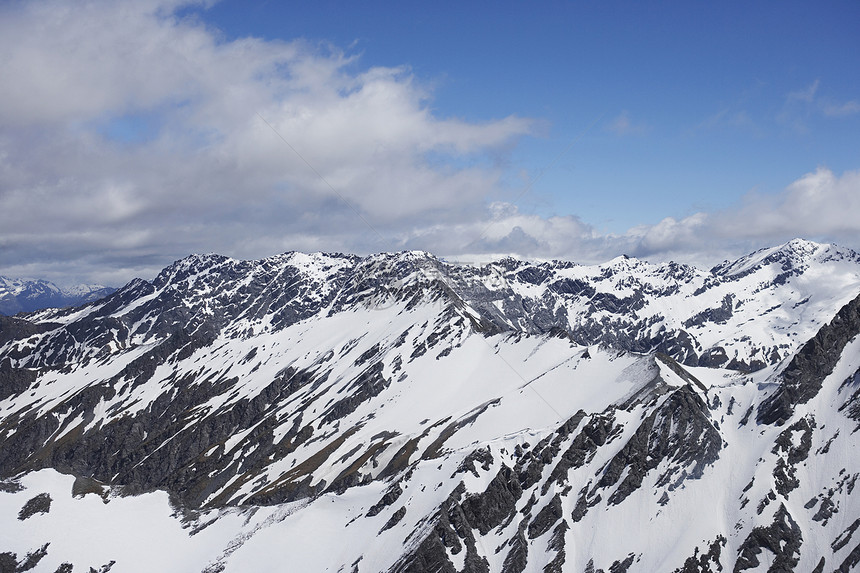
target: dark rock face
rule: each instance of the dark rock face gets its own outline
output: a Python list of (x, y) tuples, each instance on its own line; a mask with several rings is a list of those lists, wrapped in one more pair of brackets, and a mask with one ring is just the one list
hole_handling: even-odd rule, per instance
[(404, 507), (399, 508), (383, 526), (379, 533), (380, 534), (387, 530), (392, 528), (400, 522), (405, 515), (407, 511), (405, 505)]
[(48, 493), (42, 493), (30, 499), (19, 512), (18, 517), (19, 520), (24, 520), (29, 518), (38, 513), (49, 513), (52, 500)]
[(31, 570), (35, 568), (38, 564), (47, 554), (47, 549), (50, 544), (44, 544), (43, 546), (29, 553), (19, 562), (15, 553), (7, 552), (0, 553), (0, 573), (17, 573)]
[(360, 373), (352, 385), (348, 388), (349, 394), (332, 405), (324, 415), (323, 419), (328, 422), (336, 421), (355, 411), (360, 404), (369, 400), (376, 396), (389, 385), (390, 381), (382, 376), (382, 363), (376, 362)]
[(17, 554), (10, 552), (2, 552), (0, 555), (0, 573), (15, 573), (18, 564), (17, 561)]
[(11, 360), (7, 358), (0, 363), (0, 400), (23, 392), (31, 386), (36, 380), (37, 376), (37, 371), (23, 368), (15, 368), (11, 366)]
[(720, 307), (708, 309), (699, 313), (688, 319), (683, 323), (685, 327), (698, 326), (710, 322), (720, 324), (724, 323), (733, 316), (734, 300), (734, 296), (730, 294), (725, 296)]
[(503, 563), (502, 573), (522, 573), (525, 569), (527, 565), (528, 545), (524, 536), (522, 527), (523, 523), (522, 524), (513, 540), (509, 542), (511, 547)]
[[(615, 424), (613, 416), (598, 415), (591, 418), (576, 436), (567, 450), (563, 453), (550, 474), (550, 478), (544, 487), (542, 494), (547, 492), (552, 482), (562, 485), (566, 483), (569, 471), (583, 466), (587, 461), (591, 459), (599, 447), (604, 445), (621, 428)], [(580, 411), (562, 427), (553, 441), (543, 447), (539, 444), (533, 462), (528, 465), (524, 485), (530, 485), (538, 479), (546, 461), (556, 459), (561, 443), (573, 430), (577, 429), (585, 415), (584, 411)]]
[(466, 552), (462, 571), (472, 573), (489, 573), (489, 565), (484, 557), (479, 557), (476, 551), (476, 540), (462, 507), (460, 501), (465, 489), (461, 483), (442, 505), (434, 517), (436, 525), (415, 550), (402, 557), (391, 569), (389, 573), (431, 573), (436, 571), (453, 573), (457, 571), (448, 558), (447, 550), (456, 555), (462, 551)]
[(565, 544), (565, 533), (569, 528), (567, 522), (563, 520), (554, 530), (547, 546), (549, 550), (557, 552), (555, 556), (544, 568), (544, 573), (561, 573), (566, 559)]
[[(469, 558), (474, 553), (475, 541), (473, 530), (478, 530), (483, 536), (497, 527), (507, 525), (516, 516), (515, 506), (522, 493), (522, 485), (513, 469), (503, 465), (484, 492), (463, 497), (464, 488), (462, 483), (449, 497), (435, 516), (436, 526), (413, 553), (407, 555), (392, 569), (390, 573), (434, 571), (431, 564), (443, 571), (455, 571), (444, 548), (449, 547), (454, 555), (464, 546), (467, 552), (464, 571), (489, 572), (488, 565), (485, 559)], [(525, 536), (528, 521), (523, 519), (515, 536), (510, 541), (502, 572), (522, 572), (526, 567), (528, 547)]]
[(478, 478), (479, 475), (476, 464), (480, 464), (479, 467), (484, 471), (488, 471), (494, 460), (491, 449), (488, 447), (476, 450), (469, 454), (458, 467), (456, 473), (463, 473), (468, 472)]
[(395, 483), (389, 488), (380, 500), (369, 509), (366, 515), (368, 517), (372, 517), (379, 514), (382, 510), (396, 502), (399, 498), (403, 491), (399, 483)]
[[(281, 457), (309, 438), (313, 429), (296, 425), (279, 443), (272, 442), (272, 428), (276, 421), (268, 415), (280, 401), (288, 399), (292, 392), (317, 378), (306, 372), (292, 370), (274, 381), (254, 398), (240, 400), (231, 406), (204, 416), (188, 419), (188, 411), (194, 406), (225, 392), (235, 383), (235, 379), (215, 379), (202, 382), (191, 378), (175, 380), (176, 394), (162, 396), (148, 409), (132, 417), (120, 417), (99, 428), (83, 432), (88, 417), (101, 399), (113, 397), (115, 392), (111, 386), (94, 386), (79, 393), (74, 407), (85, 419), (78, 428), (64, 428), (68, 432), (59, 440), (48, 439), (60, 428), (54, 417), (26, 415), (15, 422), (19, 430), (3, 441), (4, 447), (0, 449), (0, 466), (7, 476), (28, 468), (53, 467), (76, 475), (91, 476), (103, 482), (123, 485), (133, 492), (163, 489), (173, 492), (191, 507), (198, 506), (214, 491), (220, 488), (240, 470), (250, 479), (254, 473), (268, 465), (270, 456)], [(257, 503), (277, 503), (314, 493), (289, 479), (269, 486), (265, 493), (258, 496)], [(244, 456), (241, 465), (233, 461), (234, 452), (220, 446), (235, 432), (253, 428), (248, 440), (257, 448)], [(183, 441), (170, 439), (182, 431)], [(364, 376), (360, 374), (356, 383), (360, 384)], [(215, 450), (204, 456), (214, 445)]]
[(636, 556), (633, 554), (629, 554), (625, 559), (621, 560), (617, 560), (613, 562), (609, 569), (610, 573), (626, 573), (634, 561)]
[(754, 528), (739, 549), (738, 559), (733, 570), (735, 573), (760, 566), (758, 556), (764, 548), (775, 555), (771, 567), (767, 570), (772, 573), (793, 571), (798, 562), (802, 540), (801, 529), (788, 512), (785, 506), (781, 504), (774, 517), (774, 521), (770, 526)]
[(463, 513), (470, 524), (484, 534), (501, 524), (514, 512), (516, 502), (522, 494), (522, 486), (511, 468), (504, 466), (502, 468), (483, 493), (478, 495), (469, 497), (462, 503)]
[[(609, 462), (603, 475), (590, 495), (594, 495), (598, 489), (607, 489), (619, 483), (617, 488), (608, 499), (610, 504), (619, 504), (634, 491), (639, 488), (646, 473), (657, 468), (666, 459), (671, 465), (658, 477), (657, 487), (668, 487), (671, 491), (685, 479), (696, 479), (702, 476), (706, 467), (717, 461), (722, 445), (722, 438), (711, 422), (707, 406), (698, 394), (687, 385), (671, 393), (664, 403), (643, 420), (633, 436), (616, 456)], [(622, 474), (624, 478), (619, 484)]]
[(831, 544), (831, 548), (835, 551), (839, 551), (849, 543), (857, 529), (860, 528), (860, 518), (858, 518), (841, 533)]
[(533, 539), (542, 535), (545, 533), (562, 518), (563, 514), (560, 494), (556, 494), (547, 505), (542, 508), (535, 517), (528, 527), (528, 538)]
[[(780, 455), (773, 473), (776, 489), (779, 494), (786, 496), (801, 484), (796, 477), (796, 465), (807, 458), (811, 447), (813, 430), (815, 426), (815, 418), (803, 418), (779, 434), (771, 453)], [(793, 442), (794, 433), (802, 433), (799, 445), (795, 446)]]
[(715, 573), (723, 570), (720, 559), (722, 550), (726, 545), (727, 539), (720, 534), (708, 547), (708, 551), (692, 556), (686, 559), (682, 568), (676, 570), (675, 573)]
[[(443, 571), (455, 570), (444, 552), (444, 547), (452, 548), (452, 553), (457, 554), (461, 541), (467, 547), (475, 543), (472, 531), (476, 530), (483, 535), (507, 526), (517, 518), (516, 505), (522, 497), (524, 489), (539, 489), (543, 469), (560, 451), (561, 443), (580, 426), (586, 414), (581, 411), (559, 427), (556, 433), (527, 450), (518, 447), (517, 454), (519, 459), (514, 468), (503, 465), (483, 492), (463, 497), (463, 483), (454, 491), (434, 518), (437, 524), (431, 534), (427, 536), (413, 553), (407, 555), (392, 571), (435, 571), (425, 568), (430, 562)], [(561, 497), (555, 494), (533, 520), (530, 513), (520, 519), (516, 534), (508, 541), (502, 572), (524, 572), (528, 558), (528, 540), (544, 534), (557, 524), (549, 543), (557, 553), (546, 571), (558, 571), (564, 561), (564, 533), (569, 527), (561, 517)], [(596, 448), (593, 439), (605, 444), (607, 432), (604, 428), (605, 423), (611, 428), (611, 420), (597, 416), (581, 430), (567, 456), (575, 456), (576, 447)], [(562, 478), (560, 469), (543, 486), (544, 491), (557, 479)], [(474, 462), (486, 455), (471, 455), (469, 466), (475, 469)], [(473, 569), (464, 570), (484, 571), (483, 564), (479, 560)], [(570, 461), (561, 463), (563, 467), (570, 467)]]
[(35, 323), (23, 318), (8, 317), (0, 315), (0, 345), (4, 344), (11, 341), (26, 339), (34, 335), (43, 333), (59, 327), (59, 324), (45, 323)]
[(850, 418), (858, 422), (857, 428), (860, 428), (860, 369), (851, 376), (846, 379), (839, 388), (840, 395), (844, 391), (850, 392), (844, 402), (839, 409), (840, 412), (844, 412)]
[(781, 375), (778, 389), (766, 400), (760, 406), (757, 413), (757, 421), (761, 424), (781, 424), (790, 418), (796, 405), (804, 404), (817, 395), (825, 378), (830, 374), (839, 359), (846, 344), (860, 332), (860, 296), (843, 307), (829, 324), (821, 328), (812, 340), (807, 342), (793, 358)]
[(840, 565), (838, 569), (839, 573), (847, 573), (855, 568), (860, 562), (860, 544), (858, 544), (846, 557)]

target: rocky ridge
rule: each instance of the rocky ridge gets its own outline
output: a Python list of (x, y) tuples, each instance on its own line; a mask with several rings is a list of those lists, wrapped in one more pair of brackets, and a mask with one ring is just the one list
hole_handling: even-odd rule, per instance
[[(182, 529), (168, 538), (207, 571), (275, 570), (412, 571), (743, 571), (769, 564), (770, 570), (846, 570), (858, 561), (856, 478), (860, 475), (851, 437), (860, 419), (857, 296), (860, 291), (860, 256), (838, 247), (793, 241), (705, 272), (675, 264), (653, 265), (624, 257), (593, 268), (560, 262), (530, 263), (508, 259), (480, 267), (461, 267), (422, 253), (357, 256), (290, 253), (261, 261), (238, 261), (215, 255), (189, 257), (167, 267), (153, 282), (138, 280), (84, 307), (0, 319), (0, 520), (9, 531), (41, 524), (0, 556), (17, 569), (34, 560), (44, 570), (129, 564), (117, 540), (82, 556), (50, 536), (50, 524), (77, 510), (113, 520), (135, 499), (155, 504), (164, 491)], [(348, 541), (338, 544), (305, 536), (302, 522)], [(276, 534), (291, 562), (274, 561), (270, 537)], [(46, 507), (19, 520), (24, 507)], [(150, 567), (172, 569), (149, 554)]]

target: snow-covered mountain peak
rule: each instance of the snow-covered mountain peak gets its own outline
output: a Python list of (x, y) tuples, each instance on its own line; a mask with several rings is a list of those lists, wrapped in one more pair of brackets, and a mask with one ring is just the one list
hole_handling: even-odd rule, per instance
[[(0, 532), (0, 570), (203, 571), (338, 571), (353, 573), (458, 573), (587, 572), (848, 571), (860, 562), (860, 475), (854, 436), (860, 425), (860, 261), (833, 250), (791, 245), (801, 263), (780, 279), (761, 252), (748, 274), (723, 276), (679, 265), (621, 259), (602, 265), (504, 260), (483, 265), (454, 265), (419, 252), (354, 255), (292, 252), (254, 262), (204, 254), (177, 261), (151, 282), (137, 279), (103, 300), (80, 308), (0, 318)], [(150, 551), (154, 542), (170, 551)]]
[(643, 262), (636, 258), (625, 254), (622, 254), (599, 266), (606, 268), (618, 268), (622, 269), (627, 268), (634, 268)]
[(80, 284), (61, 288), (52, 282), (44, 280), (14, 279), (0, 276), (0, 314), (12, 315), (22, 312), (30, 312), (44, 308), (53, 307), (57, 308), (78, 305), (93, 301), (103, 297), (116, 290), (102, 285), (86, 284)]
[(801, 272), (813, 266), (839, 261), (847, 261), (853, 264), (860, 262), (860, 255), (852, 250), (831, 244), (823, 244), (801, 239), (794, 239), (779, 246), (761, 249), (733, 262), (726, 262), (712, 269), (713, 274), (728, 278), (737, 278), (759, 270), (769, 268), (778, 273), (794, 273)]
[[(183, 321), (217, 331), (228, 323), (238, 332), (279, 328), (323, 314), (329, 316), (357, 309), (415, 308), (425, 305), (448, 308), (458, 316), (473, 316), (482, 331), (509, 331), (539, 334), (560, 329), (582, 344), (604, 344), (639, 352), (662, 351), (685, 365), (727, 365), (740, 370), (755, 370), (779, 361), (789, 354), (840, 306), (860, 291), (860, 258), (850, 250), (796, 240), (783, 246), (752, 253), (714, 274), (676, 263), (655, 264), (623, 256), (604, 264), (590, 266), (558, 261), (533, 263), (508, 257), (485, 265), (452, 264), (420, 251), (381, 253), (363, 257), (341, 254), (292, 252), (256, 261), (243, 261), (217, 255), (195, 255), (172, 264), (151, 283), (124, 290), (105, 302), (105, 310), (88, 310), (123, 318), (135, 333), (167, 331)], [(74, 321), (77, 315), (67, 312), (39, 314), (39, 320)]]
[(45, 280), (21, 279), (17, 279), (0, 276), (0, 289), (13, 295), (19, 295), (28, 291), (33, 293), (38, 292), (47, 292), (60, 293), (61, 289), (53, 283)]

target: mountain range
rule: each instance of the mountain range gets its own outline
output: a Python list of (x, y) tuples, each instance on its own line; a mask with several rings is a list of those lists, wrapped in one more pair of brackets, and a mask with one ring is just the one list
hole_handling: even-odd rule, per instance
[(0, 315), (12, 315), (22, 312), (30, 312), (50, 307), (61, 308), (81, 305), (105, 297), (116, 289), (99, 285), (80, 284), (72, 287), (62, 288), (49, 281), (43, 280), (11, 279), (0, 275)]
[(860, 253), (797, 239), (709, 269), (620, 257), (600, 265), (503, 259), (484, 265), (458, 265), (419, 251), (366, 256), (294, 252), (253, 262), (216, 255), (193, 255), (168, 266), (152, 281), (137, 279), (105, 297), (74, 308), (44, 309), (0, 321), (0, 571), (220, 571), (441, 572), (579, 572), (851, 571), (860, 563), (860, 495), (853, 496), (860, 470), (855, 434), (860, 423)]

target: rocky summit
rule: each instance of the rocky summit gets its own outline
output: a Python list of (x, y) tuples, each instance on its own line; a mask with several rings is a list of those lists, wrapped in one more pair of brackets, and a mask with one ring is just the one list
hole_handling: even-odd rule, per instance
[(658, 265), (622, 256), (599, 266), (503, 259), (486, 265), (461, 265), (419, 251), (368, 256), (290, 253), (259, 261), (240, 261), (217, 255), (191, 256), (164, 269), (153, 281), (139, 280), (84, 306), (0, 317), (0, 571), (401, 572), (823, 572), (860, 570), (860, 450), (860, 254), (835, 246), (796, 240), (705, 270), (672, 263)]

